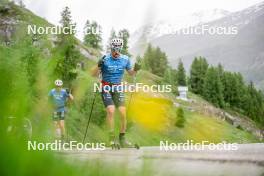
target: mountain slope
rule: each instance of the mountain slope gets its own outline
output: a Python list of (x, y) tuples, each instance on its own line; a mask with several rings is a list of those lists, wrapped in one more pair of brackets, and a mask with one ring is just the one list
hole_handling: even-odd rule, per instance
[(142, 53), (144, 50), (144, 44), (157, 38), (165, 35), (168, 34), (172, 33), (172, 32), (186, 27), (193, 26), (212, 21), (226, 16), (231, 13), (227, 11), (222, 9), (213, 9), (211, 10), (203, 10), (187, 15), (175, 17), (170, 17), (173, 19), (167, 19), (155, 21), (148, 24), (146, 24), (141, 27), (133, 33), (132, 34), (130, 39), (129, 42), (132, 47), (131, 48), (131, 53), (137, 55), (135, 54)]
[(264, 52), (264, 42), (263, 44), (264, 36), (264, 2), (241, 11), (230, 14), (220, 19), (205, 24), (212, 26), (220, 26), (229, 27), (234, 26), (238, 28), (238, 35), (166, 35), (152, 40), (151, 43), (158, 46), (168, 54), (171, 64), (175, 66), (178, 62), (178, 58), (182, 58), (185, 65), (189, 68), (192, 61), (195, 56), (205, 56), (211, 65), (221, 63), (228, 70), (241, 72), (247, 81), (252, 80), (256, 83), (258, 87), (264, 89), (263, 85), (264, 75), (264, 60), (263, 56)]

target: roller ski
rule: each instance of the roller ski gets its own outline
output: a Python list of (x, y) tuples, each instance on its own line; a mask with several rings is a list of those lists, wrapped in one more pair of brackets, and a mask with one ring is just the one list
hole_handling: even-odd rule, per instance
[(140, 149), (140, 146), (136, 143), (132, 143), (127, 140), (124, 135), (125, 134), (120, 134), (119, 137), (119, 143), (121, 148), (133, 148)]
[(121, 148), (119, 143), (116, 141), (110, 141), (110, 145), (112, 150), (120, 150), (120, 148)]
[(120, 145), (118, 141), (116, 140), (114, 135), (112, 134), (110, 134), (110, 146), (112, 150), (119, 150), (120, 149)]

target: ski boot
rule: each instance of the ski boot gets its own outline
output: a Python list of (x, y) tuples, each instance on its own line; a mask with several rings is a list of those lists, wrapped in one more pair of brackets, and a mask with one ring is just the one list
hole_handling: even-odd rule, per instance
[(134, 143), (136, 144), (133, 144), (130, 142), (125, 138), (125, 134), (124, 133), (120, 133), (119, 138), (120, 147), (123, 148), (134, 148), (139, 149), (140, 148), (138, 144)]

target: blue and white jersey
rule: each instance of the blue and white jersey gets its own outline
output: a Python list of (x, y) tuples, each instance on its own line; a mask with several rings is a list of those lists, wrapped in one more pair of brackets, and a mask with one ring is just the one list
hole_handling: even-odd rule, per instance
[(102, 80), (109, 83), (117, 84), (121, 83), (124, 73), (125, 70), (131, 70), (131, 65), (129, 57), (125, 55), (121, 55), (117, 58), (113, 58), (111, 54), (107, 54), (103, 59), (103, 63), (101, 67), (102, 75)]
[(49, 96), (52, 100), (56, 112), (61, 112), (66, 111), (65, 105), (68, 97), (69, 97), (69, 95), (65, 89), (57, 90), (55, 88), (53, 89), (49, 92)]

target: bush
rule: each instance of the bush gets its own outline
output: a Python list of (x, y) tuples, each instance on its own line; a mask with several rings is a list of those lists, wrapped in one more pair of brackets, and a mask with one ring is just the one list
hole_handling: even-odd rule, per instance
[(185, 119), (184, 113), (183, 109), (179, 107), (176, 112), (177, 119), (175, 125), (176, 126), (182, 128), (184, 127)]
[[(97, 92), (96, 98), (94, 103), (93, 108), (91, 122), (95, 124), (100, 126), (101, 125), (105, 122), (106, 113), (105, 110), (103, 103), (101, 99), (100, 93)], [(91, 111), (93, 101), (95, 94), (90, 91), (87, 91), (82, 103), (81, 104), (81, 112), (88, 118), (89, 118)]]

